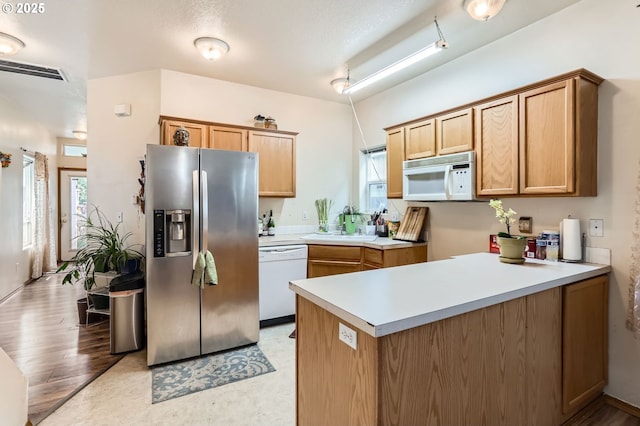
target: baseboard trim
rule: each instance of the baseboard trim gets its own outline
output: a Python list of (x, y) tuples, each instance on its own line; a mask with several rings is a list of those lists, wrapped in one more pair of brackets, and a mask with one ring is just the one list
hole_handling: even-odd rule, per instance
[(591, 416), (604, 405), (606, 404), (605, 396), (602, 392), (597, 398), (590, 402), (563, 423), (562, 422), (562, 426), (568, 426), (581, 424), (582, 421), (589, 418)]
[(10, 293), (5, 296), (1, 299), (0, 300), (0, 305), (22, 290), (24, 289), (25, 285), (24, 283), (23, 285), (21, 285)]
[(614, 397), (605, 394), (604, 397), (606, 403), (617, 408), (626, 413), (635, 417), (640, 418), (640, 407), (636, 407), (628, 403)]

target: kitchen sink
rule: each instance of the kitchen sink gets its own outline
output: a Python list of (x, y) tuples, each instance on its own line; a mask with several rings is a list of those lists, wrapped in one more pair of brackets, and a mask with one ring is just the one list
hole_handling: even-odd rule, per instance
[(357, 234), (347, 235), (326, 233), (315, 233), (303, 236), (302, 239), (309, 240), (334, 241), (345, 241), (362, 242), (366, 242), (375, 241), (378, 237), (374, 235), (361, 235)]

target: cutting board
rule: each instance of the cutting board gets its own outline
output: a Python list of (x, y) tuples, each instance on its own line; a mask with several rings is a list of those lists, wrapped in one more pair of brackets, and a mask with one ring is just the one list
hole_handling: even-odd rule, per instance
[(397, 233), (394, 238), (400, 240), (416, 242), (420, 239), (427, 216), (428, 212), (428, 207), (407, 207), (403, 220), (402, 220)]

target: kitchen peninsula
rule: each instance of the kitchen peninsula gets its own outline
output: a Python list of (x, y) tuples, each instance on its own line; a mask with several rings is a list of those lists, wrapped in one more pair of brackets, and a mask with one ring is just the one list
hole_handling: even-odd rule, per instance
[(290, 282), (290, 288), (296, 293), (297, 313), (297, 424), (365, 424), (369, 425), (406, 424), (419, 425), (452, 424), (559, 425), (600, 394), (606, 382), (608, 265), (576, 264), (530, 260), (521, 265), (503, 264), (493, 254), (479, 253), (440, 261)]

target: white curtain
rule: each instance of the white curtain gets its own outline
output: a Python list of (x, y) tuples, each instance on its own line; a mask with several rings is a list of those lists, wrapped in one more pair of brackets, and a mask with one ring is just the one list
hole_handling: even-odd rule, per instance
[(34, 180), (34, 246), (31, 254), (32, 260), (32, 270), (31, 277), (35, 279), (41, 277), (44, 272), (51, 271), (56, 269), (56, 262), (54, 232), (52, 224), (52, 212), (49, 197), (49, 183), (48, 160), (46, 156), (38, 152), (35, 153), (34, 169), (35, 173)]
[(640, 338), (640, 166), (639, 169), (636, 188), (636, 196), (635, 217), (634, 228), (632, 238), (630, 276), (628, 308), (627, 320), (626, 324), (628, 328), (634, 332), (637, 338)]

